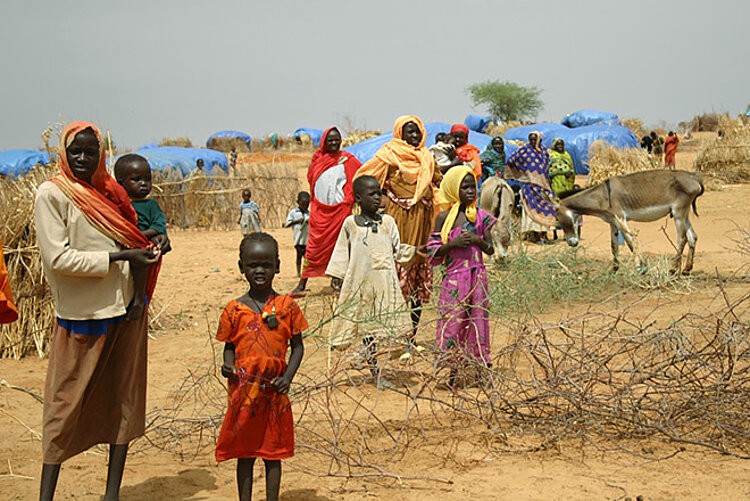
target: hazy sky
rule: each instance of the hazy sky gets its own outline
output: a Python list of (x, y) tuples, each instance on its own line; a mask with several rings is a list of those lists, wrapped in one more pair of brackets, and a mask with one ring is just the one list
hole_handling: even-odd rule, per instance
[(462, 122), (467, 113), (475, 112), (464, 89), (472, 83), (494, 78), (541, 87), (545, 106), (538, 120), (558, 121), (567, 113), (584, 107), (612, 111), (623, 117), (640, 117), (648, 125), (679, 122), (706, 111), (744, 112), (750, 100), (750, 3), (746, 0), (602, 1), (380, 0), (364, 2), (354, 0), (182, 1), (139, 0), (135, 1), (0, 0), (0, 110), (0, 149), (41, 146), (40, 132), (61, 116), (68, 120), (88, 120), (110, 130), (116, 144), (133, 147), (165, 137), (186, 136), (201, 145), (212, 132), (236, 128), (257, 137), (272, 132), (287, 134), (302, 126), (322, 128), (334, 123), (389, 130), (398, 114), (417, 114), (426, 121)]

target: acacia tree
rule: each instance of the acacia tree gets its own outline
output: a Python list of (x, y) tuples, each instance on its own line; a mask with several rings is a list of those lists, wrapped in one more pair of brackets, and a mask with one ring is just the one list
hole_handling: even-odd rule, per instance
[(485, 106), (492, 117), (504, 121), (517, 121), (534, 118), (545, 103), (539, 97), (543, 89), (536, 87), (525, 87), (509, 81), (488, 81), (473, 84), (466, 89), (472, 99), (474, 106)]

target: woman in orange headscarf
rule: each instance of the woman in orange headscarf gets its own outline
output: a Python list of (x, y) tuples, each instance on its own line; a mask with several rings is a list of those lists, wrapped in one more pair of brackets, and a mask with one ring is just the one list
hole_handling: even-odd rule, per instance
[[(320, 146), (313, 156), (308, 171), (308, 179), (311, 195), (308, 242), (300, 281), (296, 288), (290, 293), (291, 297), (304, 297), (308, 278), (325, 276), (325, 271), (332, 255), (340, 230), (346, 218), (350, 215), (354, 201), (352, 186), (353, 177), (362, 164), (351, 154), (340, 149), (342, 137), (337, 127), (330, 127), (321, 135)], [(339, 286), (338, 279), (332, 279), (332, 286)]]
[(365, 163), (359, 170), (356, 177), (370, 175), (378, 179), (386, 194), (386, 213), (394, 218), (398, 227), (402, 244), (406, 244), (415, 257), (409, 261), (396, 264), (402, 292), (411, 305), (414, 336), (421, 314), (421, 306), (430, 300), (432, 280), (432, 271), (421, 251), (428, 242), (433, 223), (434, 206), (433, 193), (443, 176), (436, 167), (433, 155), (425, 146), (426, 132), (422, 121), (415, 116), (407, 115), (397, 118), (393, 130), (393, 139), (381, 147), (372, 159)]
[(0, 240), (0, 323), (7, 323), (14, 322), (18, 317), (17, 309), (14, 303), (4, 257), (2, 243)]
[(147, 301), (152, 297), (158, 271), (159, 252), (137, 228), (137, 217), (125, 191), (106, 171), (104, 144), (99, 131), (92, 123), (75, 122), (66, 126), (60, 137), (59, 174), (39, 186), (35, 206), (35, 223), (43, 268), (55, 303), (56, 321), (52, 333), (43, 412), (43, 463), (40, 500), (53, 499), (61, 462), (99, 443), (110, 443), (109, 465), (105, 499), (115, 499), (118, 494), (129, 442), (145, 432), (146, 368), (148, 315), (144, 310), (139, 317), (127, 314), (135, 296), (131, 269), (148, 267)]

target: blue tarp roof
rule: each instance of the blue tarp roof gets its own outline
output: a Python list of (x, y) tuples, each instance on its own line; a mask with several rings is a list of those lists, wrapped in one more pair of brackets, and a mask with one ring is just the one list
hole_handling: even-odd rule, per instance
[(49, 153), (35, 150), (19, 149), (0, 151), (0, 175), (16, 178), (28, 172), (33, 167), (38, 164), (47, 165), (50, 163)]
[[(344, 150), (350, 152), (359, 160), (363, 163), (373, 158), (378, 149), (393, 138), (393, 133), (389, 132), (381, 135), (344, 148)], [(426, 146), (429, 147), (435, 144), (435, 135), (440, 132), (449, 133), (452, 125), (450, 124), (438, 122), (432, 122), (425, 125), (427, 135)], [(470, 131), (468, 141), (483, 152), (492, 139), (490, 136), (481, 133)], [(506, 156), (512, 154), (517, 148), (517, 146), (505, 142)]]
[(153, 142), (151, 143), (147, 143), (142, 145), (137, 148), (139, 150), (145, 149), (158, 148), (160, 144)]
[(589, 155), (589, 146), (594, 142), (601, 139), (618, 148), (640, 147), (640, 140), (628, 129), (621, 126), (594, 125), (570, 128), (558, 124), (548, 123), (542, 123), (508, 129), (503, 138), (507, 140), (519, 139), (526, 141), (530, 132), (536, 130), (542, 133), (543, 137), (542, 145), (549, 150), (554, 139), (559, 137), (565, 141), (566, 149), (570, 154), (574, 162), (575, 169), (577, 174), (587, 175), (589, 171), (588, 159)]
[(547, 147), (551, 146), (552, 140), (560, 134), (570, 130), (568, 127), (555, 123), (540, 123), (536, 124), (514, 127), (507, 130), (503, 136), (505, 140), (517, 140), (528, 141), (528, 135), (533, 131), (537, 131), (541, 133), (543, 138), (543, 144)]
[(221, 131), (213, 134), (207, 139), (206, 144), (207, 147), (210, 147), (212, 139), (217, 138), (238, 138), (243, 140), (247, 145), (251, 152), (252, 151), (251, 144), (251, 136), (245, 133), (238, 131), (227, 130), (225, 131)]
[(598, 124), (607, 125), (622, 125), (622, 122), (616, 114), (610, 112), (593, 110), (580, 110), (567, 115), (562, 119), (561, 124), (565, 125), (571, 128), (575, 128), (585, 126)]
[(483, 132), (486, 127), (492, 122), (492, 117), (488, 116), (483, 116), (474, 114), (470, 114), (466, 116), (464, 123), (471, 131), (479, 132)]
[(321, 137), (324, 131), (323, 130), (304, 127), (297, 129), (293, 134), (293, 138), (298, 138), (303, 135), (309, 136), (314, 146), (319, 146)]
[(208, 173), (216, 173), (216, 167), (226, 172), (230, 171), (226, 155), (220, 152), (208, 149), (194, 148), (187, 148), (170, 146), (166, 147), (149, 148), (138, 150), (136, 153), (146, 158), (151, 165), (152, 169), (158, 171), (179, 170), (183, 176), (188, 174), (197, 168), (197, 160), (202, 158)]

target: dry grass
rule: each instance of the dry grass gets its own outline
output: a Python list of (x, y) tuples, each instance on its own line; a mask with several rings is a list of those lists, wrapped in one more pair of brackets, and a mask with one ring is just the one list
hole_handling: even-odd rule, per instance
[(645, 170), (665, 168), (662, 159), (649, 154), (641, 148), (617, 148), (600, 139), (589, 147), (590, 157), (589, 163), (590, 167), (590, 184), (592, 185), (600, 183), (613, 176), (627, 174)]
[(485, 129), (483, 133), (492, 137), (497, 136), (504, 136), (508, 129), (525, 125), (521, 122), (510, 121), (512, 122), (490, 123)]
[(0, 325), (0, 357), (20, 358), (31, 353), (41, 356), (45, 353), (53, 315), (52, 297), (43, 274), (33, 221), (34, 201), (38, 185), (56, 171), (56, 167), (37, 166), (24, 176), (16, 180), (4, 179), (0, 180), (0, 213), (4, 216), (0, 229), (11, 286), (20, 318), (12, 324)]
[(694, 169), (707, 175), (729, 183), (745, 183), (750, 182), (750, 126), (740, 119), (735, 120), (723, 115), (718, 126), (723, 133), (723, 138), (719, 139), (718, 137), (703, 144), (696, 157)]
[(250, 149), (247, 144), (243, 139), (235, 137), (234, 138), (224, 137), (216, 137), (210, 140), (209, 148), (226, 153), (230, 153), (233, 148), (239, 153), (249, 153)]
[(185, 137), (181, 137), (169, 138), (165, 137), (160, 141), (159, 146), (172, 146), (190, 148), (195, 147), (190, 139)]
[(383, 132), (378, 130), (363, 131), (356, 129), (348, 133), (348, 134), (342, 141), (342, 147), (350, 146), (383, 134)]
[(646, 132), (643, 122), (637, 118), (627, 118), (622, 120), (624, 126), (633, 132), (639, 140)]

